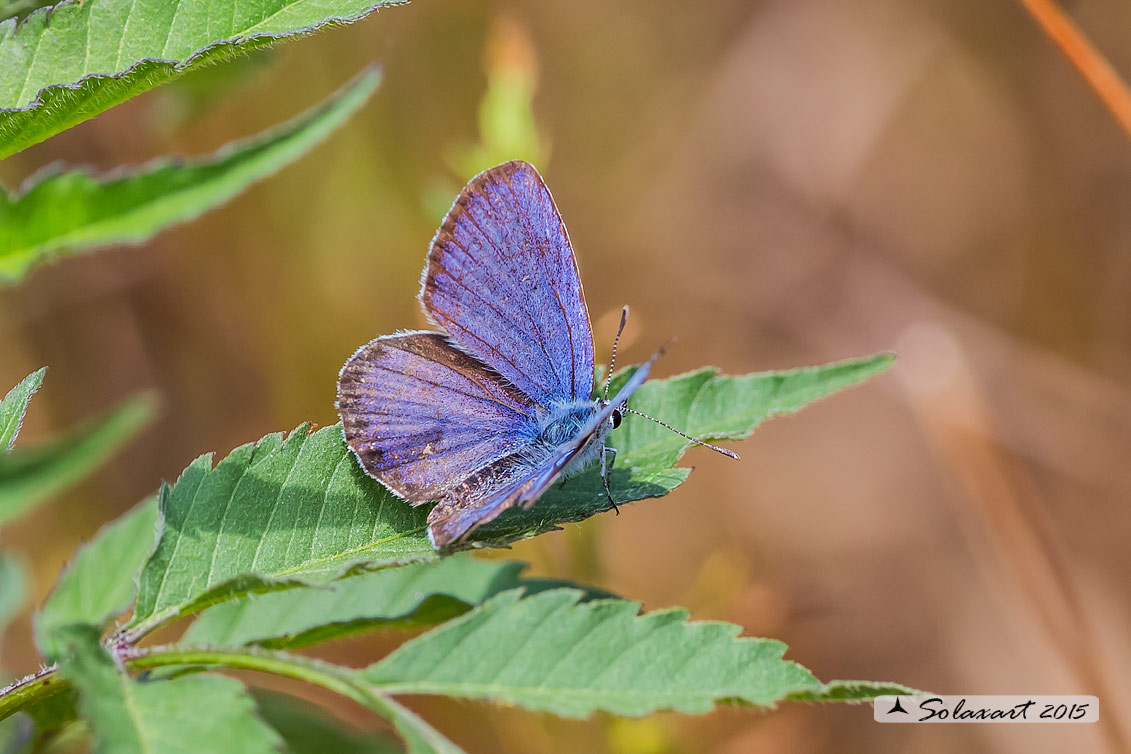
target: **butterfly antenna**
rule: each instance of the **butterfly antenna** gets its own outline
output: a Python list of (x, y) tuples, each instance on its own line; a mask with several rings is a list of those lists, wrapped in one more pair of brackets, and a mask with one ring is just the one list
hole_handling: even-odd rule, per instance
[(619, 410), (629, 413), (648, 419), (662, 426), (676, 434), (694, 443), (708, 448), (736, 460), (740, 460), (740, 456), (732, 451), (709, 443), (704, 442), (688, 435), (672, 427), (664, 422), (644, 413), (632, 409), (625, 405)]
[(618, 343), (626, 324), (629, 311), (629, 307), (625, 305), (622, 310), (621, 318), (617, 333), (613, 342), (611, 360), (604, 389), (604, 397), (606, 401), (608, 400), (610, 384), (616, 361), (617, 349)]

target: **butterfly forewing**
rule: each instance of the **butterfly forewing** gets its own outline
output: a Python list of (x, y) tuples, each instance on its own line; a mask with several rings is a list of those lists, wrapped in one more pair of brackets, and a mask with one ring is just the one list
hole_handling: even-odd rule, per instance
[(469, 355), (456, 348), (441, 333), (408, 333), (381, 337), (361, 348), (344, 366), (339, 377), (338, 400), (346, 440), (366, 471), (399, 495), (414, 503), (437, 499), (474, 472), (530, 444), (535, 430), (531, 400)]
[(433, 240), (423, 276), (420, 300), (428, 315), (451, 334), (454, 340), (543, 407), (565, 400), (590, 398), (594, 374), (594, 358), (591, 328), (578, 271), (567, 232), (547, 187), (531, 164), (512, 161), (478, 175), (465, 187)]
[(602, 430), (611, 415), (646, 378), (650, 361), (634, 375), (611, 403), (592, 402), (593, 415), (564, 440), (541, 434), (579, 401), (589, 406), (594, 374), (592, 332), (576, 263), (565, 227), (545, 183), (531, 165), (513, 161), (479, 174), (465, 187), (435, 237), (424, 269), (420, 299), (427, 315), (447, 333), (405, 333), (379, 338), (362, 348), (344, 366), (339, 381), (339, 407), (347, 442), (367, 472), (410, 502), (438, 501), (427, 519), (432, 544), (441, 548), (462, 541), (468, 533), (514, 506), (529, 507), (581, 453), (605, 436)]

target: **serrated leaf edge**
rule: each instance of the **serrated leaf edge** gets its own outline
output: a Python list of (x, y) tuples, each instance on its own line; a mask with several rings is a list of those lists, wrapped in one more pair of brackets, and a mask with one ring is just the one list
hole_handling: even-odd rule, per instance
[[(228, 46), (237, 47), (241, 44), (257, 40), (275, 41), (291, 37), (309, 35), (331, 25), (353, 23), (378, 11), (382, 8), (407, 4), (410, 0), (386, 0), (373, 3), (363, 11), (349, 16), (332, 16), (308, 27), (303, 27), (286, 32), (269, 32), (240, 35), (216, 41), (198, 49), (182, 61), (155, 57), (140, 58), (123, 71), (112, 73), (88, 74), (73, 82), (48, 85), (38, 90), (35, 98), (27, 106), (11, 107), (0, 107), (0, 113), (13, 112), (27, 112), (42, 107), (44, 94), (49, 91), (78, 90), (88, 81), (101, 79), (118, 80), (123, 79), (142, 66), (148, 64), (163, 64), (171, 66), (175, 73), (183, 72), (201, 57), (221, 47)], [(49, 22), (49, 16), (66, 6), (81, 4), (83, 0), (65, 0), (55, 5), (38, 8), (22, 20), (10, 18), (0, 22), (0, 38), (7, 34), (13, 39), (28, 22), (37, 15), (44, 14), (48, 16), (44, 23)]]

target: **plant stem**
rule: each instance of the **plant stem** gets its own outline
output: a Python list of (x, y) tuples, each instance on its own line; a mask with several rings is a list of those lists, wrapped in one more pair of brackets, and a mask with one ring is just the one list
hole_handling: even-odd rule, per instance
[(121, 655), (130, 669), (140, 670), (173, 665), (199, 665), (258, 671), (301, 681), (322, 687), (351, 699), (365, 706), (371, 706), (369, 693), (353, 679), (354, 671), (317, 660), (284, 652), (253, 647), (201, 647), (157, 646), (125, 650)]
[(70, 682), (58, 675), (57, 666), (52, 665), (22, 679), (5, 688), (0, 691), (0, 720), (5, 719), (13, 714), (70, 688)]
[[(353, 670), (297, 655), (254, 647), (201, 647), (155, 646), (156, 647), (111, 649), (130, 670), (140, 670), (179, 665), (190, 665), (250, 670), (298, 680), (325, 688), (350, 699), (384, 716), (389, 713), (387, 700), (355, 679)], [(70, 682), (58, 674), (58, 666), (52, 665), (0, 691), (0, 721), (51, 696), (70, 689)]]

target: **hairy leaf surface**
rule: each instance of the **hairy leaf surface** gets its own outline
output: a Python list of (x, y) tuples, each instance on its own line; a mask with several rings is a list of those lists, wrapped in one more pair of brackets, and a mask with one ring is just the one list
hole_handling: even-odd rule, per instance
[(0, 403), (0, 454), (9, 452), (17, 436), (31, 398), (42, 383), (46, 368), (44, 367), (32, 373), (9, 391)]
[(394, 565), (435, 557), (423, 534), (426, 511), (394, 499), (377, 482), (365, 476), (346, 449), (339, 425), (311, 432), (304, 425), (285, 438), (280, 434), (269, 435), (256, 443), (239, 447), (213, 468), (210, 456), (201, 456), (186, 469), (173, 487), (164, 486), (158, 495), (164, 535), (141, 573), (134, 625), (152, 625), (244, 593), (333, 580), (360, 564)]
[(580, 592), (562, 588), (522, 599), (518, 591), (503, 593), (466, 614), (412, 640), (363, 672), (364, 678), (386, 694), (436, 694), (468, 698), (486, 698), (575, 718), (600, 710), (634, 717), (665, 709), (701, 714), (724, 702), (736, 701), (769, 706), (796, 693), (822, 686), (804, 667), (782, 659), (786, 645), (774, 640), (739, 637), (741, 626), (714, 622), (688, 622), (686, 610), (665, 610), (639, 615), (639, 603), (620, 600), (602, 600), (579, 604)]

